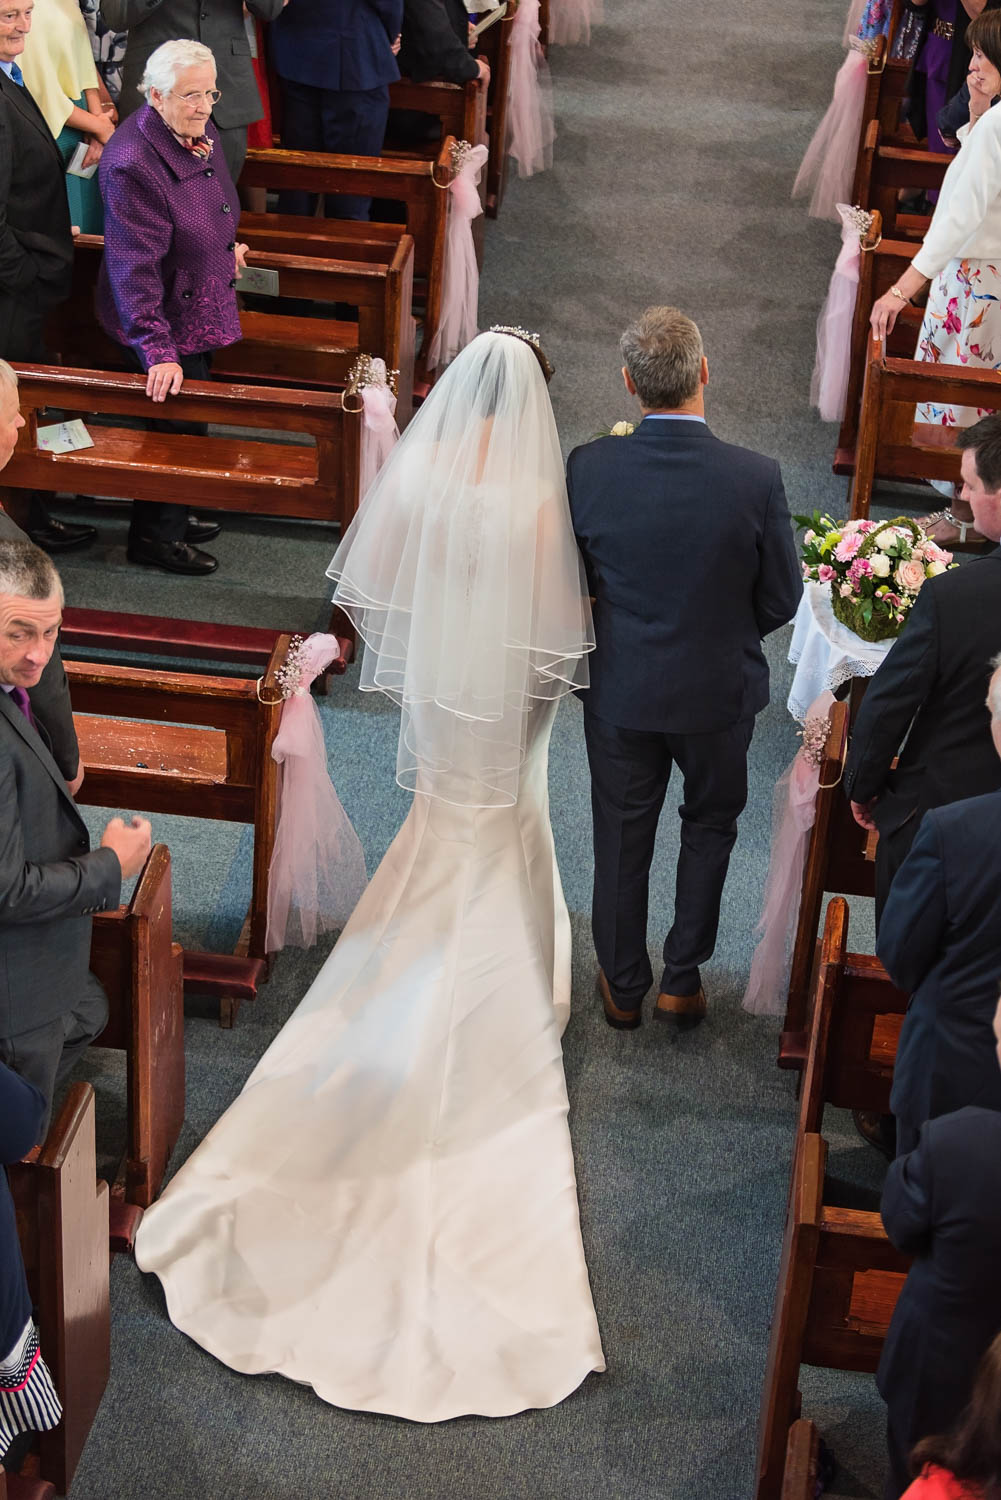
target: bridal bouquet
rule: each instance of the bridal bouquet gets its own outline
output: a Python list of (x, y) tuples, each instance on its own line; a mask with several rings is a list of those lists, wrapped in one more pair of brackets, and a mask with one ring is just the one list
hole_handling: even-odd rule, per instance
[(938, 546), (913, 519), (901, 516), (884, 523), (863, 519), (838, 522), (815, 511), (812, 517), (794, 517), (798, 525), (806, 527), (802, 548), (803, 576), (808, 580), (830, 585), (833, 615), (866, 641), (875, 642), (897, 636), (925, 580), (942, 573), (953, 564), (952, 554)]

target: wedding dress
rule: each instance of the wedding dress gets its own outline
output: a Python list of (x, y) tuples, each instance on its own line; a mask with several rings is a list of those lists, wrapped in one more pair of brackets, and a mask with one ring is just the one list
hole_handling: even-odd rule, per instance
[[(361, 685), (391, 693), (403, 706), (398, 779), (416, 790), (412, 809), (317, 978), (234, 1102), (144, 1218), (135, 1247), (138, 1264), (161, 1277), (172, 1322), (236, 1371), (283, 1373), (339, 1406), (431, 1422), (466, 1414), (500, 1416), (557, 1403), (604, 1364), (581, 1238), (560, 1037), (570, 1011), (570, 931), (548, 815), (547, 748), (559, 697), (585, 677), (591, 625), (571, 535), (549, 399), (533, 352), (517, 339), (492, 333), (480, 337), (455, 361), (397, 447), (334, 559), (338, 603), (356, 611), (366, 646)], [(496, 481), (513, 464), (521, 469), (521, 491)], [(485, 385), (490, 443), (482, 441)], [(413, 546), (424, 562), (413, 571), (406, 561)]]

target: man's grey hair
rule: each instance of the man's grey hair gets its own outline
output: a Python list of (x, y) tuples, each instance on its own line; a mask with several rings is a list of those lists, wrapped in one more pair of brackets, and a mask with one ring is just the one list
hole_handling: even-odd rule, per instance
[(18, 378), (16, 373), (12, 367), (8, 362), (0, 358), (0, 385), (6, 385), (11, 386), (16, 390), (18, 386)]
[(1001, 721), (1001, 653), (991, 660), (992, 674), (988, 690), (987, 703), (991, 713), (992, 721)]
[(699, 390), (703, 344), (700, 332), (694, 321), (674, 306), (647, 308), (625, 331), (620, 338), (620, 350), (627, 369), (636, 387), (641, 404), (649, 410), (678, 408), (689, 402)]
[(191, 66), (209, 64), (215, 69), (215, 59), (211, 50), (203, 44), (192, 39), (179, 39), (164, 42), (149, 55), (138, 89), (149, 102), (151, 90), (155, 89), (162, 94), (169, 93), (174, 87), (180, 72)]
[(0, 539), (0, 594), (13, 596), (37, 601), (46, 600), (56, 594), (62, 604), (64, 597), (62, 583), (51, 558), (42, 550), (26, 539)]

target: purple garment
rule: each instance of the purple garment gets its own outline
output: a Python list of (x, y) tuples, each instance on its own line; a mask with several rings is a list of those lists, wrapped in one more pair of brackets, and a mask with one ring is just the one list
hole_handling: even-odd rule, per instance
[(99, 275), (96, 298), (97, 318), (111, 338), (134, 349), (145, 368), (233, 344), (242, 337), (237, 307), (234, 252), (240, 205), (211, 120), (205, 130), (215, 145), (210, 159), (203, 159), (181, 147), (157, 112), (145, 104), (118, 127), (101, 157), (99, 179), (105, 210), (105, 252)]
[[(930, 152), (953, 154), (955, 149), (947, 146), (942, 139), (937, 122), (939, 112), (948, 102), (948, 78), (954, 41), (935, 35), (932, 28), (936, 19), (954, 23), (957, 14), (958, 0), (935, 0), (933, 16), (929, 19), (929, 28), (915, 68), (926, 75), (926, 113), (927, 147)], [(930, 201), (937, 201), (938, 191), (927, 195)]]

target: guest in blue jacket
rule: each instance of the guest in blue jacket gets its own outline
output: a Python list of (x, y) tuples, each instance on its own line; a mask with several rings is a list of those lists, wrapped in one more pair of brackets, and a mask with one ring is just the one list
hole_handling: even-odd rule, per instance
[[(403, 0), (291, 0), (269, 29), (272, 60), (283, 85), (282, 145), (287, 149), (377, 157), (382, 148), (389, 108), (389, 84), (400, 77), (396, 59), (403, 19)], [(371, 198), (337, 194), (326, 196), (325, 213), (332, 218), (368, 219)], [(315, 212), (316, 197), (303, 192), (285, 192), (279, 196), (282, 212), (308, 214)]]
[[(894, 877), (880, 923), (876, 952), (896, 985), (913, 995), (899, 1036), (890, 1105), (897, 1120), (897, 1151), (902, 1155), (916, 1147), (920, 1128), (926, 1121), (969, 1105), (1001, 1111), (1001, 1081), (992, 1026), (1001, 978), (1001, 792), (992, 792), (927, 811), (911, 848)], [(1001, 756), (1001, 657), (996, 659), (987, 698), (994, 744)]]
[[(0, 1169), (0, 1462), (21, 1432), (49, 1430), (59, 1422), (62, 1408), (40, 1351), (16, 1225), (15, 1211), (5, 1172)], [(17, 1162), (34, 1147), (47, 1111), (47, 1102), (39, 1090), (0, 1062), (0, 1161), (5, 1165)]]

